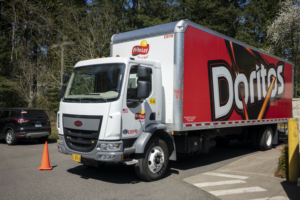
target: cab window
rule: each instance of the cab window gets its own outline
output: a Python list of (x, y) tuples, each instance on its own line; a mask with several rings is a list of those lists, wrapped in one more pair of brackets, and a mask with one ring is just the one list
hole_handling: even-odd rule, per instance
[[(137, 97), (137, 89), (138, 73), (138, 69), (137, 71), (138, 66), (132, 66), (130, 70), (129, 79), (128, 78), (127, 96), (127, 106), (130, 107), (135, 107), (139, 105), (139, 100)], [(152, 88), (152, 75), (149, 76), (143, 79), (143, 81), (148, 81), (150, 84), (150, 92)], [(150, 93), (151, 95), (151, 92)]]

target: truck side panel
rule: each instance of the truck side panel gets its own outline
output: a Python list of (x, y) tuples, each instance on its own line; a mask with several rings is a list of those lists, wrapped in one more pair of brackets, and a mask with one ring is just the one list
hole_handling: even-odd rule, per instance
[(195, 126), (203, 127), (212, 126), (216, 128), (220, 126), (238, 123), (245, 125), (261, 123), (261, 122), (278, 123), (292, 117), (293, 66), (290, 64), (250, 49), (220, 37), (193, 27), (189, 26), (185, 32), (184, 51), (184, 72), (183, 107), (183, 119), (184, 127)]

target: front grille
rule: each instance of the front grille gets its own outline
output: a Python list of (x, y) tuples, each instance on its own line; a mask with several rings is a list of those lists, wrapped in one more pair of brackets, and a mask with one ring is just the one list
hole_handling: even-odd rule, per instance
[(99, 134), (99, 133), (100, 132), (96, 131), (76, 130), (67, 128), (64, 128), (64, 137), (67, 145), (70, 149), (81, 152), (89, 152), (93, 150), (96, 146), (98, 140)]
[[(90, 152), (94, 150), (97, 144), (101, 128), (102, 116), (87, 116), (75, 115), (63, 114), (63, 120), (64, 138), (67, 146), (72, 150), (74, 150), (80, 152)], [(80, 121), (79, 125), (75, 124)]]

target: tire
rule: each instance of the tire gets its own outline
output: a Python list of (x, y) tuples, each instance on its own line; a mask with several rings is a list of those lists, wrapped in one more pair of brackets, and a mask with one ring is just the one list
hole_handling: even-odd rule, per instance
[(15, 137), (14, 132), (12, 129), (8, 129), (10, 130), (7, 130), (5, 140), (8, 145), (14, 145), (18, 142), (17, 141)]
[(169, 154), (167, 145), (164, 140), (163, 140), (159, 138), (155, 137), (150, 140), (146, 146), (145, 151), (142, 157), (143, 158), (138, 159), (138, 162), (135, 167), (135, 171), (138, 177), (146, 181), (153, 181), (162, 178), (166, 171), (167, 171), (169, 159)]
[(38, 138), (39, 143), (46, 143), (44, 142), (48, 141), (48, 136), (44, 136), (46, 137)]
[(258, 145), (259, 149), (263, 151), (270, 150), (272, 148), (273, 138), (273, 132), (270, 126), (264, 126), (266, 127), (262, 127), (262, 128), (258, 134)]

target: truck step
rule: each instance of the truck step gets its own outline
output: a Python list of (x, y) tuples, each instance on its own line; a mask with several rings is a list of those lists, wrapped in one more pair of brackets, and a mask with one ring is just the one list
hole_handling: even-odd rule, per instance
[(133, 165), (139, 162), (137, 161), (139, 160), (134, 159), (132, 160), (124, 161), (122, 162), (126, 165)]

